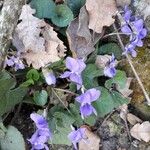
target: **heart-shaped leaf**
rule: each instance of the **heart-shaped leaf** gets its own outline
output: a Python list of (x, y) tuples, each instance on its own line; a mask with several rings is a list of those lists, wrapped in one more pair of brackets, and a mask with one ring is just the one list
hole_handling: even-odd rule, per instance
[(63, 4), (59, 5), (57, 5), (55, 9), (55, 14), (56, 15), (52, 16), (52, 22), (56, 25), (60, 27), (64, 27), (68, 25), (73, 19), (73, 14), (71, 10), (67, 5)]

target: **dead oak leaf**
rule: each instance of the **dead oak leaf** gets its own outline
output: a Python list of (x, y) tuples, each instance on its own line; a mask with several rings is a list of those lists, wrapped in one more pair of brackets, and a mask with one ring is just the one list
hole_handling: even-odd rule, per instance
[(104, 26), (109, 26), (113, 24), (115, 20), (111, 17), (116, 13), (117, 9), (116, 5), (115, 0), (86, 0), (86, 8), (88, 12), (89, 16), (89, 28), (98, 33), (102, 33), (102, 30)]
[(52, 63), (58, 61), (63, 57), (65, 56), (66, 47), (64, 46), (62, 41), (57, 37), (57, 33), (53, 30), (53, 28), (42, 20), (39, 19), (33, 16), (35, 12), (34, 8), (33, 10), (29, 5), (24, 5), (22, 9), (22, 12), (20, 17), (21, 21), (17, 26), (17, 27), (15, 31), (13, 42), (14, 46), (16, 46), (17, 50), (21, 53), (21, 57), (25, 59), (29, 67), (31, 65), (36, 69), (38, 69), (45, 66), (50, 63)]
[(88, 127), (84, 126), (82, 126), (86, 129), (85, 132), (85, 136), (88, 137), (84, 140), (81, 140), (79, 143), (79, 150), (99, 150), (99, 148), (100, 138), (89, 129)]
[(142, 141), (149, 142), (150, 140), (150, 122), (148, 121), (146, 121), (141, 124), (138, 123), (131, 128), (130, 132), (133, 137), (139, 140), (144, 140)]
[(86, 59), (88, 55), (94, 51), (95, 50), (94, 46), (96, 42), (101, 36), (99, 33), (97, 36), (96, 34), (94, 38), (93, 35), (90, 31), (88, 27), (88, 20), (89, 20), (87, 11), (86, 10), (84, 5), (80, 10), (79, 17), (72, 21), (71, 23), (68, 27), (66, 33), (67, 33), (67, 37), (69, 42), (70, 49), (75, 57), (81, 58), (85, 58)]

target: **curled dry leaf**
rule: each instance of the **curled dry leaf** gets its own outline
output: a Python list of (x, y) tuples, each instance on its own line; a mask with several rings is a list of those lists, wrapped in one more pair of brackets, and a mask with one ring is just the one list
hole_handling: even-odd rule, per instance
[(118, 88), (118, 91), (125, 97), (131, 99), (129, 96), (132, 94), (133, 90), (129, 89), (130, 87), (130, 83), (131, 85), (132, 78), (127, 78), (127, 82), (126, 83), (125, 88), (121, 89), (122, 88)]
[(95, 63), (98, 68), (104, 68), (109, 60), (111, 59), (111, 56), (109, 55), (97, 55)]
[(84, 58), (86, 59), (89, 54), (95, 50), (94, 46), (97, 40), (98, 39), (99, 39), (101, 35), (100, 34), (96, 34), (95, 37), (91, 37), (93, 36), (88, 27), (88, 14), (84, 5), (84, 7), (81, 8), (79, 15), (79, 17), (72, 21), (70, 25), (68, 26), (67, 31), (66, 31), (70, 47), (71, 50), (74, 56), (80, 58)]
[(128, 113), (127, 115), (127, 119), (130, 124), (133, 125), (138, 124), (136, 123), (141, 123), (143, 121), (141, 119), (131, 113)]
[(125, 122), (126, 120), (128, 111), (128, 107), (127, 104), (122, 104), (124, 105), (120, 106), (120, 116)]
[(129, 6), (131, 2), (131, 0), (116, 0), (117, 7), (118, 6), (122, 7)]
[(84, 126), (82, 127), (86, 128), (85, 133), (85, 134), (87, 138), (88, 139), (82, 140), (81, 141), (80, 143), (79, 141), (79, 150), (99, 150), (99, 148), (100, 138), (89, 129), (88, 127)]
[(36, 69), (40, 69), (38, 68), (43, 67), (48, 64), (60, 60), (60, 58), (65, 56), (66, 47), (64, 46), (62, 41), (57, 37), (57, 34), (50, 25), (46, 24), (44, 21), (37, 18), (32, 15), (36, 12), (32, 9), (31, 9), (29, 5), (24, 5), (22, 9), (22, 12), (20, 17), (21, 21), (17, 26), (14, 36), (13, 41), (14, 47), (15, 45), (17, 49), (21, 54), (21, 55), (26, 61), (29, 66), (32, 64), (32, 66)]
[(148, 121), (146, 121), (141, 124), (138, 123), (131, 128), (130, 132), (133, 137), (139, 140), (144, 140), (142, 141), (149, 142), (150, 140), (150, 122)]
[(98, 33), (101, 33), (104, 26), (109, 26), (113, 24), (115, 20), (112, 18), (113, 14), (114, 16), (117, 10), (115, 0), (86, 0), (86, 8), (88, 12), (89, 16), (89, 28)]

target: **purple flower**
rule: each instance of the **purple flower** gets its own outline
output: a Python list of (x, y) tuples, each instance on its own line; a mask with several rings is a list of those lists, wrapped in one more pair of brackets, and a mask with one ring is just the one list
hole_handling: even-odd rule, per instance
[(66, 66), (68, 70), (69, 68), (69, 71), (65, 71), (64, 74), (63, 74), (59, 77), (64, 78), (68, 78), (73, 82), (76, 84), (77, 84), (77, 89), (80, 89), (82, 85), (82, 79), (81, 74), (83, 70), (84, 70), (86, 66), (84, 62), (82, 62), (84, 61), (80, 59), (76, 59), (69, 57), (67, 57), (66, 60)]
[(121, 30), (124, 33), (129, 35), (130, 37), (130, 43), (125, 46), (125, 52), (123, 54), (129, 53), (133, 56), (131, 57), (136, 57), (136, 55), (137, 55), (135, 50), (136, 46), (141, 47), (143, 46), (143, 42), (142, 39), (147, 35), (147, 31), (143, 24), (144, 24), (143, 20), (141, 19), (139, 19), (133, 16), (131, 16), (131, 10), (129, 10), (126, 6), (123, 17), (125, 22), (126, 23), (122, 25)]
[(38, 114), (34, 113), (33, 112), (30, 116), (31, 119), (35, 122), (37, 129), (36, 131), (28, 141), (32, 144), (32, 149), (30, 150), (40, 150), (46, 148), (44, 149), (49, 150), (48, 146), (45, 144), (51, 137), (51, 133), (47, 122), (45, 118), (42, 116)]
[(24, 69), (25, 67), (23, 63), (22, 62), (19, 57), (17, 57), (11, 56), (10, 58), (5, 61), (6, 65), (11, 66), (9, 67), (14, 67), (16, 71), (20, 69)]
[(68, 137), (73, 144), (75, 149), (77, 149), (77, 145), (83, 138), (83, 140), (86, 139), (85, 132), (86, 129), (84, 128), (80, 128), (76, 130), (73, 130), (68, 136)]
[(82, 118), (89, 116), (93, 113), (96, 115), (97, 114), (95, 109), (91, 104), (92, 102), (97, 100), (100, 96), (100, 91), (93, 88), (86, 91), (86, 92), (77, 97), (76, 96), (76, 101), (77, 101), (81, 104), (80, 109), (81, 114)]
[(109, 62), (107, 63), (105, 68), (104, 69), (104, 75), (109, 77), (112, 78), (116, 75), (115, 61), (115, 57), (113, 53), (112, 56)]
[(52, 71), (48, 73), (45, 75), (46, 84), (47, 83), (49, 85), (55, 85), (56, 83), (56, 78), (53, 72)]

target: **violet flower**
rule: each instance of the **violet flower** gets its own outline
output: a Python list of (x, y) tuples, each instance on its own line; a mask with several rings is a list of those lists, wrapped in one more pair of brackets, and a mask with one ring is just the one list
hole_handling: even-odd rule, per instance
[(137, 47), (135, 46), (141, 47), (143, 46), (143, 42), (142, 39), (147, 35), (147, 31), (143, 24), (144, 24), (143, 20), (141, 19), (139, 19), (133, 16), (131, 16), (132, 13), (126, 6), (123, 17), (125, 22), (122, 26), (121, 29), (122, 32), (130, 36), (130, 43), (125, 46), (125, 52), (122, 54), (130, 53), (132, 57), (136, 57), (137, 54), (135, 48)]
[(97, 100), (100, 96), (100, 91), (93, 88), (86, 91), (86, 92), (77, 97), (76, 96), (76, 101), (77, 101), (81, 104), (80, 109), (81, 114), (82, 118), (89, 116), (93, 113), (96, 115), (97, 115), (97, 113), (94, 107), (92, 106), (92, 102)]
[(44, 76), (45, 78), (46, 83), (49, 85), (55, 85), (56, 83), (56, 78), (53, 72), (54, 71), (51, 71)]
[(68, 135), (68, 137), (73, 144), (75, 149), (77, 150), (77, 144), (82, 140), (86, 139), (85, 132), (86, 129), (84, 128), (80, 128), (76, 130), (72, 129), (74, 130)]
[(24, 69), (25, 67), (23, 63), (22, 62), (19, 57), (17, 57), (11, 56), (8, 60), (8, 57), (6, 61), (5, 60), (6, 65), (11, 66), (9, 67), (14, 67), (16, 71), (20, 69)]
[(81, 74), (83, 70), (84, 70), (86, 66), (84, 62), (82, 62), (84, 61), (80, 59), (76, 59), (69, 57), (67, 57), (66, 60), (66, 66), (68, 70), (69, 68), (69, 71), (65, 71), (64, 74), (63, 74), (59, 77), (64, 78), (68, 78), (73, 82), (76, 84), (77, 84), (77, 89), (80, 89), (82, 85), (82, 79)]
[(30, 118), (34, 121), (37, 128), (37, 130), (36, 131), (28, 141), (32, 144), (32, 149), (30, 150), (40, 150), (46, 148), (44, 149), (49, 150), (48, 146), (45, 144), (50, 138), (51, 140), (51, 133), (47, 122), (45, 118), (42, 116), (38, 114), (34, 113), (33, 112), (30, 116)]
[(108, 77), (113, 78), (116, 74), (115, 61), (115, 57), (113, 53), (112, 56), (108, 63), (106, 65), (104, 69), (104, 75)]

